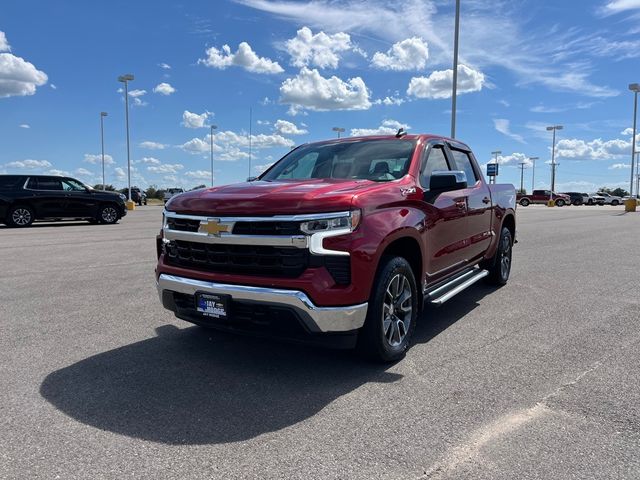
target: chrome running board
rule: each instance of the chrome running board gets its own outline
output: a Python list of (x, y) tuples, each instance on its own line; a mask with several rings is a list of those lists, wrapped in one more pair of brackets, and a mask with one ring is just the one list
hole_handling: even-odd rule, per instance
[(441, 305), (445, 302), (483, 278), (489, 274), (488, 270), (483, 270), (479, 268), (473, 268), (459, 275), (433, 290), (425, 292), (425, 301), (427, 301), (434, 305)]

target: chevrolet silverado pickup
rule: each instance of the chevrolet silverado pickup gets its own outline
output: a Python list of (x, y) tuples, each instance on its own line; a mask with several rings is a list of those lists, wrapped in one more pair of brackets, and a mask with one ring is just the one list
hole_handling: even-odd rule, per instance
[(552, 192), (549, 190), (533, 190), (531, 194), (522, 193), (524, 194), (517, 193), (517, 202), (522, 206), (525, 207), (531, 204), (548, 204), (549, 201), (553, 199), (556, 206), (561, 207), (567, 205), (571, 205), (571, 199), (569, 195), (560, 193)]
[(305, 144), (291, 151), (254, 181), (182, 193), (167, 202), (157, 243), (156, 283), (161, 303), (179, 318), (206, 327), (312, 342), (330, 343), (343, 348), (355, 347), (370, 358), (390, 362), (404, 357), (425, 302), (440, 305), (482, 278), (496, 285), (504, 285), (509, 278), (516, 225), (515, 209), (516, 193), (513, 185), (487, 185), (471, 150), (459, 141), (432, 135), (408, 135), (400, 132), (395, 136), (357, 137)]

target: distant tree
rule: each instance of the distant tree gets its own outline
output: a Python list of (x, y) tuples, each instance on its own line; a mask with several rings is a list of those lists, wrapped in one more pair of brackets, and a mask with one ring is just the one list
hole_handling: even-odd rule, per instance
[[(115, 187), (113, 185), (109, 184), (107, 184), (105, 189), (104, 190), (109, 191), (116, 191)], [(103, 184), (97, 184), (92, 187), (96, 190), (103, 190)]]
[(608, 193), (608, 194), (612, 195), (612, 190), (610, 188), (606, 187), (600, 187), (602, 188), (598, 189), (598, 192)]
[(146, 189), (145, 193), (148, 199), (149, 198), (159, 198), (157, 195), (158, 190), (156, 185), (151, 185)]
[(196, 189), (206, 188), (206, 185), (204, 184), (199, 185), (195, 186), (192, 190), (198, 190)]
[(526, 195), (527, 193), (526, 189), (522, 188), (524, 189), (517, 189), (517, 194), (519, 194)]
[(630, 195), (629, 194), (629, 192), (622, 188), (618, 187), (610, 192), (611, 195), (622, 197)]

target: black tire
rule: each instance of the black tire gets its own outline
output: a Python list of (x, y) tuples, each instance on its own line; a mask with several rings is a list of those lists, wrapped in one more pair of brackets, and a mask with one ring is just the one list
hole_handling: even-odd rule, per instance
[(589, 199), (587, 203), (589, 205), (594, 205), (594, 203), (593, 199)]
[(524, 207), (526, 207), (530, 204), (530, 200), (526, 198), (524, 198), (520, 200), (519, 204)]
[(611, 205), (614, 206), (618, 206), (619, 204), (618, 200), (612, 200)]
[[(415, 328), (418, 315), (418, 292), (413, 272), (407, 260), (401, 257), (383, 257), (379, 266), (373, 286), (366, 321), (358, 336), (357, 348), (362, 355), (371, 360), (382, 362), (393, 362), (403, 358), (410, 345)], [(410, 292), (411, 297), (405, 296)]]
[(9, 209), (6, 221), (7, 225), (14, 227), (21, 228), (29, 227), (35, 219), (35, 214), (32, 208), (28, 206), (24, 205), (16, 205)]
[(97, 221), (104, 224), (115, 224), (119, 220), (119, 216), (118, 211), (116, 206), (111, 204), (107, 204), (100, 207), (98, 213), (97, 217)]
[(506, 284), (509, 278), (511, 267), (513, 239), (510, 230), (504, 226), (501, 231), (500, 239), (495, 253), (492, 260), (481, 266), (489, 271), (489, 274), (486, 278), (488, 283), (498, 286), (501, 286)]
[(573, 203), (574, 206), (579, 206), (583, 204), (583, 201), (581, 200), (575, 200)]
[(561, 207), (565, 206), (566, 202), (562, 199), (557, 199), (556, 201), (555, 199), (555, 204), (557, 207)]

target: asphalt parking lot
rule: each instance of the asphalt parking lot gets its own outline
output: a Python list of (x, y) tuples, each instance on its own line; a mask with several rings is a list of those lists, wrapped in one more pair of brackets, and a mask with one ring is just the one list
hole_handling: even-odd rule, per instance
[(161, 206), (135, 209), (117, 225), (39, 224), (27, 230), (0, 229), (0, 478), (30, 478), (410, 479), (636, 479), (640, 478), (640, 254), (640, 213), (624, 215), (622, 207), (518, 208), (518, 239), (510, 283), (498, 290), (478, 284), (437, 309), (428, 308), (418, 326), (415, 344), (403, 361), (392, 366), (368, 365), (351, 354), (209, 332), (174, 319), (158, 302), (154, 283), (155, 235), (159, 227)]

